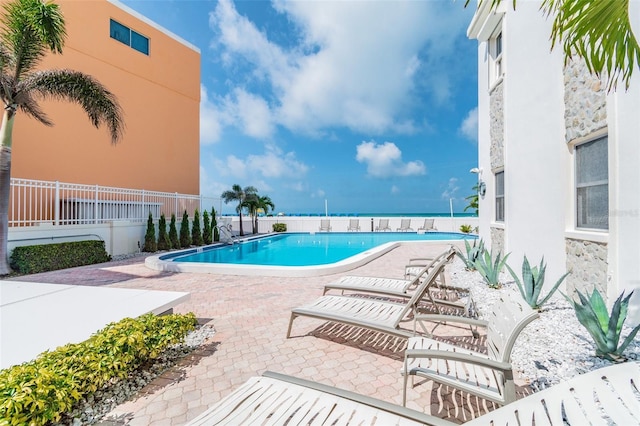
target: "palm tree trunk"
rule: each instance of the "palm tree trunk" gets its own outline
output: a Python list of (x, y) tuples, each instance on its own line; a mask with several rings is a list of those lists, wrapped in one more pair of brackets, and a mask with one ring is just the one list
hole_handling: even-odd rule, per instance
[(242, 213), (243, 212), (239, 211), (239, 222), (240, 220), (239, 226), (240, 232), (240, 236), (243, 236), (244, 234), (243, 230)]
[(11, 144), (12, 138), (13, 116), (10, 117), (10, 112), (5, 110), (1, 127), (0, 128), (0, 275), (8, 275), (11, 271), (8, 259), (8, 217), (10, 193), (11, 165), (11, 157), (12, 151)]

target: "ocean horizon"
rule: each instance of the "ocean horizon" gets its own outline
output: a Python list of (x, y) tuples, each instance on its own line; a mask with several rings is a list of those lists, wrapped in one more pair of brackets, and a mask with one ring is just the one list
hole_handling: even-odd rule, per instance
[[(328, 213), (328, 217), (451, 217), (451, 213), (447, 212), (448, 213)], [(326, 215), (320, 212), (314, 213), (290, 213), (280, 212), (275, 214), (270, 214), (267, 216), (302, 217), (323, 217)], [(473, 213), (453, 213), (453, 218), (472, 217), (477, 217), (477, 215)], [(237, 216), (237, 214), (223, 214), (223, 216)]]

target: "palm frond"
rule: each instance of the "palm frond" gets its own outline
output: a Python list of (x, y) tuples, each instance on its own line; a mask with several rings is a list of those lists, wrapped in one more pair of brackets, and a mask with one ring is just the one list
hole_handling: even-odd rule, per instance
[(46, 113), (42, 110), (36, 100), (33, 99), (30, 95), (23, 92), (21, 93), (17, 102), (19, 106), (20, 111), (33, 118), (43, 124), (47, 126), (52, 126), (53, 122), (49, 118)]
[(113, 143), (117, 142), (122, 136), (124, 125), (121, 108), (115, 96), (93, 77), (78, 71), (68, 70), (46, 70), (34, 72), (23, 78), (17, 86), (17, 98), (22, 92), (35, 94), (44, 99), (67, 100), (78, 104), (84, 109), (93, 125), (98, 128), (103, 124), (107, 126)]

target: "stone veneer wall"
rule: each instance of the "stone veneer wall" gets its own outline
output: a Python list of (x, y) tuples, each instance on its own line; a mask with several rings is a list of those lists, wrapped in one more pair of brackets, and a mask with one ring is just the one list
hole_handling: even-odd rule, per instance
[(500, 228), (492, 227), (490, 228), (491, 234), (491, 250), (496, 256), (499, 251), (504, 255), (504, 230)]
[[(591, 75), (582, 59), (573, 59), (564, 67), (565, 114), (566, 142), (570, 143), (579, 138), (586, 137), (594, 132), (607, 126), (606, 103), (606, 93), (605, 86), (597, 76)], [(572, 272), (566, 279), (567, 291), (571, 293), (575, 290), (591, 293), (595, 287), (604, 297), (607, 293), (608, 255), (607, 244), (589, 241), (566, 238), (565, 242), (567, 257), (567, 270)]]
[(566, 237), (567, 271), (571, 272), (566, 279), (567, 292), (572, 293), (577, 289), (584, 294), (593, 292), (594, 286), (606, 299), (607, 289), (608, 251), (606, 244), (582, 240), (577, 240)]
[(607, 95), (604, 83), (597, 77), (589, 73), (584, 61), (580, 59), (571, 59), (564, 69), (564, 83), (566, 142), (571, 142), (578, 138), (587, 136), (598, 130), (607, 126), (606, 102)]
[(502, 82), (496, 86), (490, 95), (490, 153), (491, 169), (493, 170), (504, 167), (504, 112), (503, 107), (504, 103), (503, 94), (503, 84)]

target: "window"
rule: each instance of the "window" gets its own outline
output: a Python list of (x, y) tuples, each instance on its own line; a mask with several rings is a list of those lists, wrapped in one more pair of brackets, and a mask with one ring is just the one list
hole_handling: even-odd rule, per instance
[(608, 176), (608, 139), (607, 136), (576, 146), (575, 152), (576, 170), (575, 176), (576, 188), (576, 209), (577, 219), (576, 224), (578, 228), (608, 229), (609, 221)]
[(504, 171), (495, 173), (495, 220), (498, 222), (504, 222)]
[(497, 82), (499, 78), (501, 78), (503, 74), (503, 66), (502, 62), (503, 58), (502, 37), (501, 31), (489, 40), (490, 58), (490, 68), (489, 72), (490, 84), (491, 86)]
[(133, 30), (113, 20), (110, 20), (110, 37), (121, 42), (146, 55), (149, 55), (149, 39)]

